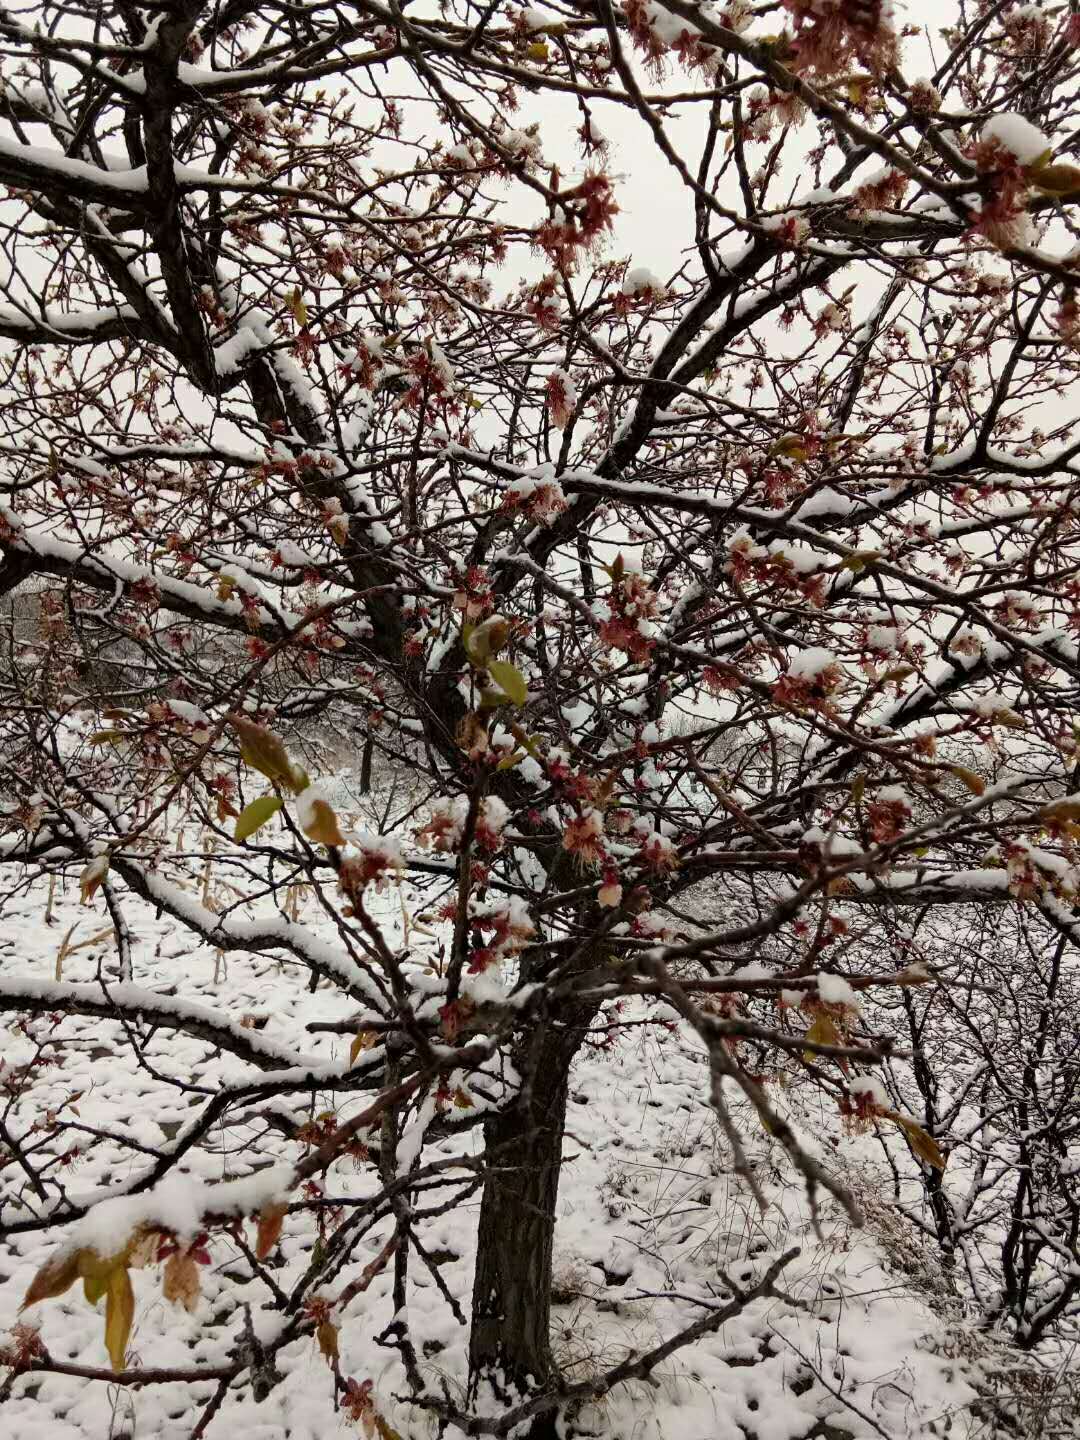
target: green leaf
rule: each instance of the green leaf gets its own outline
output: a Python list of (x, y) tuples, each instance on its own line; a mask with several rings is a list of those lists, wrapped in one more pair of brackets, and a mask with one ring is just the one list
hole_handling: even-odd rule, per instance
[(243, 841), (250, 837), (277, 813), (282, 807), (282, 800), (279, 796), (268, 795), (259, 797), (248, 804), (237, 819), (234, 834), (236, 840)]
[(528, 692), (526, 681), (519, 670), (509, 662), (494, 660), (489, 662), (487, 668), (491, 676), (515, 705), (522, 706), (526, 703)]
[(123, 742), (127, 737), (124, 732), (116, 729), (95, 731), (89, 738), (89, 744), (94, 745), (116, 745)]

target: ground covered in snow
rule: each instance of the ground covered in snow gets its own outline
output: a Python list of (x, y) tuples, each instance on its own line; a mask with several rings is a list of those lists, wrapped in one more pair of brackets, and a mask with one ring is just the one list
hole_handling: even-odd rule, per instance
[[(577, 1418), (578, 1431), (612, 1440), (759, 1440), (986, 1433), (973, 1412), (978, 1372), (943, 1341), (943, 1321), (920, 1299), (918, 1281), (900, 1271), (873, 1225), (856, 1233), (833, 1205), (824, 1209), (822, 1241), (813, 1236), (805, 1197), (766, 1140), (756, 1142), (756, 1166), (774, 1205), (763, 1217), (733, 1175), (707, 1106), (707, 1073), (698, 1041), (672, 1024), (632, 1026), (618, 1041), (599, 1034), (582, 1055), (572, 1084), (556, 1239), (554, 1353), (571, 1379), (585, 1379), (698, 1319), (727, 1295), (725, 1278), (747, 1283), (793, 1244), (802, 1251), (780, 1281), (786, 1299), (762, 1298), (730, 1323), (664, 1362), (651, 1384), (629, 1383)], [(4, 1077), (11, 1081), (48, 1033), (50, 1062), (33, 1080), (33, 1107), (0, 1098), (5, 1124), (22, 1136), (35, 1125), (47, 1150), (51, 1111), (86, 1127), (64, 1178), (71, 1196), (108, 1193), (146, 1170), (149, 1151), (174, 1138), (203, 1096), (170, 1089), (168, 1075), (208, 1088), (244, 1075), (245, 1063), (203, 1041), (159, 1030), (139, 1064), (118, 1024), (98, 1018), (37, 1019), (21, 1030), (8, 1014), (0, 1027)], [(138, 985), (214, 1007), (241, 1024), (253, 1016), (265, 1038), (328, 1059), (346, 1059), (350, 1037), (306, 1031), (309, 1022), (344, 1018), (354, 1007), (327, 987), (309, 992), (306, 973), (272, 957), (231, 954), (226, 962), (136, 900), (125, 898), (134, 933), (133, 974)], [(136, 1310), (128, 1363), (142, 1367), (214, 1367), (228, 1359), (249, 1304), (257, 1332), (269, 1337), (280, 1321), (237, 1240), (219, 1231), (212, 1236), (194, 1312), (164, 1301), (157, 1267), (134, 1272)], [(126, 1389), (74, 1377), (31, 1374), (17, 1377), (0, 1409), (0, 1432), (12, 1440), (102, 1440), (106, 1437), (188, 1437), (214, 1388), (211, 1382)], [(423, 1267), (413, 1267), (407, 1310), (422, 1372), (433, 1393), (464, 1399), (466, 1331), (478, 1194), (464, 1206), (424, 1222), (423, 1239), (446, 1293)], [(52, 981), (64, 937), (63, 981), (88, 982), (114, 959), (104, 908), (79, 909), (72, 889), (54, 896), (52, 924), (45, 924), (46, 892), (38, 886), (7, 901), (0, 919), (0, 981), (29, 974)], [(260, 1404), (246, 1391), (231, 1392), (204, 1432), (213, 1440), (328, 1440), (348, 1432), (347, 1420), (334, 1411), (332, 1377), (314, 1342), (305, 1339), (281, 1355), (282, 1380)], [(404, 1440), (436, 1435), (433, 1417), (408, 1403), (399, 1352), (379, 1339), (392, 1319), (391, 1276), (385, 1269), (348, 1307), (340, 1333), (341, 1371), (371, 1385), (380, 1414)], [(297, 1146), (272, 1125), (272, 1108), (262, 1101), (243, 1128), (234, 1124), (185, 1157), (183, 1169), (210, 1182), (231, 1179), (297, 1158)], [(106, 1368), (103, 1315), (76, 1287), (29, 1310), (54, 1360)], [(57, 1247), (56, 1235), (8, 1233), (0, 1242), (0, 1333), (13, 1325), (30, 1279)], [(285, 1291), (309, 1261), (314, 1234), (307, 1216), (289, 1216), (270, 1273)], [(859, 1182), (873, 1150), (868, 1138), (846, 1136), (823, 1110), (816, 1120), (818, 1145)], [(377, 1188), (372, 1166), (335, 1166), (327, 1194), (356, 1200)], [(26, 1213), (18, 1168), (0, 1151), (4, 1223)], [(480, 1133), (476, 1129), (428, 1141), (424, 1158), (473, 1149)], [(377, 1256), (391, 1231), (386, 1222), (363, 1238), (358, 1261)], [(363, 1095), (341, 1107), (343, 1117), (366, 1102)], [(423, 1205), (437, 1210), (439, 1195), (428, 1191)], [(396, 898), (383, 901), (391, 924)]]

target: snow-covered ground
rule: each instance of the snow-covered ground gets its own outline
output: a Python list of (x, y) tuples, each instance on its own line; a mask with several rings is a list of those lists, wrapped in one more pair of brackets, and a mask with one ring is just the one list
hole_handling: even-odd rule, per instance
[[(763, 1298), (721, 1329), (669, 1358), (651, 1384), (629, 1383), (577, 1418), (579, 1431), (618, 1440), (759, 1440), (987, 1433), (971, 1418), (974, 1373), (946, 1355), (942, 1322), (916, 1293), (916, 1282), (891, 1265), (872, 1225), (856, 1233), (833, 1205), (825, 1207), (823, 1241), (814, 1237), (804, 1196), (773, 1147), (756, 1141), (758, 1171), (774, 1204), (763, 1217), (733, 1175), (708, 1110), (706, 1068), (697, 1038), (669, 1024), (632, 1026), (617, 1041), (602, 1033), (582, 1053), (572, 1085), (556, 1236), (554, 1353), (572, 1379), (583, 1379), (691, 1324), (727, 1293), (721, 1270), (746, 1283), (793, 1244), (802, 1249), (779, 1283), (786, 1299)], [(158, 1031), (140, 1066), (117, 1023), (95, 1018), (35, 1019), (22, 1030), (11, 1014), (0, 1017), (1, 1083), (33, 1060), (47, 1035), (50, 1063), (34, 1075), (32, 1099), (0, 1110), (13, 1132), (47, 1137), (52, 1111), (87, 1127), (65, 1177), (72, 1197), (125, 1184), (152, 1163), (145, 1151), (171, 1139), (208, 1090), (245, 1074), (245, 1063), (194, 1038)], [(344, 1018), (354, 1007), (327, 987), (309, 993), (305, 972), (265, 956), (217, 956), (132, 897), (124, 898), (134, 929), (133, 978), (137, 984), (213, 1007), (240, 1023), (266, 1020), (261, 1036), (326, 1059), (346, 1058), (351, 1037), (306, 1031), (309, 1022)], [(126, 1390), (76, 1377), (30, 1374), (17, 1378), (0, 1410), (0, 1433), (15, 1440), (103, 1440), (107, 1437), (189, 1437), (214, 1384), (152, 1385)], [(128, 1363), (144, 1367), (212, 1367), (226, 1362), (249, 1303), (258, 1334), (272, 1336), (280, 1320), (234, 1239), (217, 1230), (193, 1313), (163, 1300), (158, 1267), (135, 1272), (136, 1310)], [(88, 982), (115, 958), (104, 908), (80, 908), (73, 877), (45, 924), (46, 893), (39, 885), (6, 901), (0, 916), (0, 979), (28, 975), (54, 980), (61, 941), (69, 937), (62, 980)], [(260, 1404), (245, 1391), (231, 1392), (204, 1432), (212, 1440), (330, 1440), (350, 1428), (334, 1407), (331, 1375), (313, 1340), (303, 1340), (278, 1357), (284, 1378)], [(409, 1404), (398, 1351), (376, 1342), (393, 1316), (390, 1272), (384, 1269), (348, 1306), (340, 1334), (342, 1373), (372, 1383), (378, 1411), (404, 1440), (436, 1435), (433, 1417)], [(422, 1372), (434, 1395), (465, 1396), (467, 1332), (427, 1270), (411, 1271), (409, 1320)], [(217, 1131), (183, 1162), (188, 1173), (214, 1182), (298, 1158), (299, 1147), (266, 1121), (273, 1106), (261, 1101), (243, 1130)], [(102, 1300), (94, 1310), (77, 1287), (28, 1311), (55, 1361), (107, 1368)], [(423, 1224), (423, 1242), (467, 1318), (478, 1196)], [(30, 1232), (0, 1238), (0, 1334), (14, 1324), (30, 1279), (57, 1247), (57, 1236)], [(313, 1229), (307, 1216), (290, 1216), (271, 1266), (286, 1290), (309, 1260)], [(843, 1133), (823, 1114), (817, 1144), (856, 1178), (872, 1163), (870, 1141)], [(327, 1193), (358, 1198), (377, 1187), (371, 1165), (335, 1166)], [(0, 1149), (0, 1184), (5, 1222), (26, 1213), (18, 1198), (25, 1177)], [(425, 1159), (476, 1145), (475, 1130), (428, 1142)], [(377, 1256), (391, 1231), (385, 1222), (364, 1237), (357, 1259)], [(177, 1076), (202, 1091), (183, 1094), (164, 1082)], [(383, 896), (385, 923), (394, 924), (396, 896)], [(366, 1101), (363, 1096), (338, 1107), (343, 1118)], [(327, 1107), (315, 1096), (312, 1119)], [(304, 919), (319, 924), (313, 904)]]

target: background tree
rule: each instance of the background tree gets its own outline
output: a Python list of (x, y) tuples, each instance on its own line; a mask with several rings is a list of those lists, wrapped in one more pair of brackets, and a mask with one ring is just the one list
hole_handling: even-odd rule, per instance
[[(109, 1351), (123, 1379), (132, 1259), (152, 1241), (182, 1299), (206, 1232), (260, 1215), (254, 1263), (270, 1254), (286, 1206), (311, 1215), (312, 1263), (294, 1293), (268, 1288), (284, 1319), (277, 1347), (316, 1331), (333, 1363), (327, 1286), (354, 1296), (372, 1277), (354, 1247), (375, 1216), (396, 1219), (386, 1251), (403, 1314), (411, 1259), (425, 1265), (416, 1201), (450, 1166), (424, 1156), (423, 1137), (483, 1125), (484, 1152), (455, 1160), (452, 1202), (482, 1194), (465, 1400), (427, 1393), (405, 1321), (392, 1337), (417, 1401), (474, 1433), (553, 1434), (558, 1411), (655, 1366), (695, 1330), (577, 1390), (555, 1372), (549, 1348), (551, 1249), (568, 1080), (583, 1035), (624, 998), (651, 995), (697, 1033), (711, 1057), (711, 1102), (746, 1183), (756, 1185), (732, 1107), (738, 1096), (818, 1192), (855, 1203), (799, 1139), (770, 1081), (794, 1066), (859, 1123), (882, 1119), (939, 1176), (957, 1110), (936, 1106), (919, 1027), (931, 1008), (950, 1034), (966, 1024), (962, 972), (903, 958), (910, 915), (1039, 905), (1065, 947), (1075, 940), (1078, 557), (1074, 226), (1077, 20), (1070, 9), (959, 6), (950, 29), (929, 37), (877, 2), (575, 6), (177, 3), (3, 10), (4, 378), (0, 589), (34, 596), (32, 627), (9, 629), (2, 683), (4, 858), (18, 876), (72, 874), (115, 926), (119, 971), (91, 988), (0, 976), (2, 1004), (15, 1014), (114, 1016), (139, 1052), (162, 1027), (205, 1037), (250, 1062), (251, 1080), (202, 1097), (187, 1126), (126, 1181), (109, 1256), (93, 1245), (95, 1217), (11, 1125), (0, 1138), (22, 1178), (2, 1217), (8, 1234), (55, 1229), (58, 1255), (29, 1297), (46, 1298), (76, 1279), (109, 1301)], [(232, 1017), (141, 989), (128, 897), (146, 899), (220, 950), (282, 954), (351, 1002), (349, 1064), (305, 1059), (308, 1036), (263, 1038)], [(191, 1191), (188, 1229), (156, 1198), (185, 1155), (265, 1101), (332, 1095), (321, 1131), (287, 1129), (273, 1176)], [(655, 160), (686, 254), (664, 281), (618, 252), (619, 172), (645, 145)], [(327, 785), (332, 737), (346, 737), (368, 777), (388, 766), (413, 778), (372, 831), (351, 829)], [(183, 887), (182, 807), (212, 836), (233, 898), (215, 907)], [(371, 1205), (327, 1223), (335, 1164), (367, 1156), (382, 1184)], [(897, 1040), (914, 1046), (921, 1119), (896, 1110), (874, 1068)], [(205, 1377), (266, 1392), (274, 1360), (250, 1338)], [(372, 917), (372, 893), (400, 882), (408, 926), (403, 947)], [(898, 1035), (874, 1030), (859, 1007), (866, 992), (903, 997)], [(1000, 1302), (1034, 1341), (1050, 1300), (1018, 1297)], [(324, 929), (289, 913), (296, 884), (316, 895)], [(952, 1203), (929, 1195), (935, 1233), (956, 1244)], [(337, 1377), (356, 1417), (376, 1423), (363, 1388)], [(1051, 1189), (1068, 1128), (1037, 1163)], [(1040, 1245), (1076, 1251), (1071, 1217)]]

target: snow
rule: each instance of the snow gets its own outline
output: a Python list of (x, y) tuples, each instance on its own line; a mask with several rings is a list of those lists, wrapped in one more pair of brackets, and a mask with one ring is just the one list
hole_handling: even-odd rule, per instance
[(817, 987), (820, 998), (824, 1003), (858, 1009), (861, 1003), (856, 992), (847, 980), (836, 974), (826, 972), (817, 975)]
[(1023, 116), (1013, 113), (1005, 113), (991, 117), (982, 128), (981, 137), (983, 141), (995, 141), (1013, 154), (1021, 164), (1031, 164), (1052, 148), (1051, 143), (1041, 131)]
[(665, 288), (662, 283), (648, 267), (636, 267), (628, 272), (621, 288), (624, 295), (632, 296), (647, 292), (662, 294)]
[(835, 654), (822, 647), (810, 647), (795, 652), (789, 659), (786, 673), (793, 678), (804, 679), (813, 679), (838, 663)]
[(856, 1096), (866, 1096), (876, 1106), (886, 1110), (891, 1108), (891, 1103), (886, 1088), (876, 1075), (861, 1075), (851, 1079), (848, 1084), (849, 1091)]
[[(855, 1233), (838, 1209), (825, 1206), (823, 1242), (814, 1237), (805, 1195), (766, 1136), (753, 1139), (752, 1161), (768, 1185), (769, 1212), (756, 1214), (703, 1103), (709, 1070), (701, 1043), (667, 1006), (629, 1001), (624, 1019), (664, 1021), (668, 1029), (637, 1028), (613, 1046), (585, 1047), (570, 1081), (564, 1168), (558, 1193), (554, 1269), (557, 1283), (571, 1295), (554, 1306), (555, 1357), (575, 1380), (593, 1349), (617, 1358), (649, 1347), (715, 1308), (723, 1272), (749, 1285), (781, 1251), (802, 1247), (781, 1283), (790, 1300), (761, 1299), (661, 1367), (654, 1386), (625, 1385), (579, 1415), (580, 1426), (612, 1440), (800, 1440), (826, 1421), (855, 1436), (915, 1440), (943, 1413), (965, 1415), (975, 1393), (911, 1278), (890, 1265), (872, 1230)], [(355, 1017), (356, 1001), (335, 987), (307, 990), (306, 972), (249, 949), (230, 951), (227, 969), (215, 979), (214, 934), (187, 936), (169, 916), (130, 896), (116, 877), (132, 927), (136, 986), (107, 985), (114, 999), (157, 1006), (161, 1021), (140, 1065), (119, 1025), (99, 1014), (64, 1019), (65, 1063), (42, 1072), (34, 1087), (36, 1114), (78, 1098), (79, 1119), (106, 1132), (86, 1143), (67, 1183), (75, 1211), (61, 1236), (9, 1230), (0, 1242), (0, 1319), (12, 1320), (33, 1274), (64, 1247), (113, 1254), (142, 1226), (163, 1226), (185, 1243), (202, 1233), (208, 1215), (239, 1223), (252, 1243), (254, 1217), (268, 1205), (298, 1200), (293, 1165), (306, 1151), (256, 1122), (239, 1148), (221, 1146), (217, 1131), (184, 1149), (180, 1174), (138, 1190), (151, 1162), (111, 1138), (120, 1128), (150, 1148), (181, 1146), (205, 1096), (226, 1090), (261, 1120), (274, 1116), (288, 1129), (326, 1108), (317, 1076), (346, 1072), (350, 1036), (309, 1030), (309, 1024)], [(212, 1223), (195, 1312), (162, 1302), (160, 1266), (133, 1272), (136, 1313), (132, 1363), (147, 1367), (220, 1366), (236, 1347), (245, 1301), (264, 1344), (284, 1322), (224, 1224)], [(335, 1440), (342, 1432), (327, 1373), (311, 1339), (301, 1339), (277, 1353), (282, 1380), (261, 1405), (232, 1387), (205, 1435)], [(53, 928), (41, 924), (41, 890), (4, 897), (2, 934), (18, 947), (18, 975), (5, 955), (0, 997), (103, 998), (95, 973), (108, 943), (69, 956), (62, 986), (52, 979), (57, 941), (73, 921), (87, 919), (73, 888), (61, 895)], [(381, 1270), (339, 1317), (343, 1373), (373, 1380), (380, 1411), (404, 1440), (426, 1440), (431, 1416), (410, 1404), (398, 1354), (372, 1345), (395, 1315), (392, 1268)], [(104, 1388), (74, 1377), (18, 1377), (4, 1408), (5, 1432), (20, 1440), (100, 1440)], [(502, 1091), (493, 1068), (480, 1077), (448, 1076), (451, 1090), (464, 1083), (474, 1104), (441, 1123), (431, 1091), (407, 1116), (395, 1160), (398, 1175), (431, 1159), (445, 1165), (448, 1182), (476, 1149), (478, 1131), (453, 1129)], [(417, 1351), (457, 1393), (467, 1380), (465, 1334), (420, 1262), (410, 1269), (407, 1315)], [(451, 1189), (425, 1191), (418, 1231), (451, 1296), (469, 1311), (477, 1206), (445, 1208)], [(75, 1288), (26, 1312), (54, 1356), (81, 1366), (104, 1366), (103, 1319)], [(138, 1431), (157, 1440), (187, 1440), (212, 1390), (165, 1384), (138, 1389)], [(838, 1117), (800, 1111), (797, 1091), (777, 1099), (810, 1148), (861, 1177), (876, 1161), (870, 1138), (845, 1135)], [(312, 1229), (296, 1211), (287, 1215), (269, 1274), (288, 1294), (311, 1262)], [(203, 1037), (166, 1023), (209, 1016), (217, 1028), (299, 1068), (259, 1070)], [(360, 1162), (322, 1177), (330, 1196), (356, 1208), (380, 1190), (376, 1166)], [(153, 882), (172, 902), (186, 895), (193, 917), (235, 936), (269, 923), (202, 910), (176, 881), (160, 875)], [(312, 901), (297, 924), (309, 953), (334, 952), (337, 931)], [(402, 940), (399, 897), (388, 892), (369, 899), (383, 932)], [(358, 1240), (356, 1263), (372, 1261), (393, 1231), (389, 1215)], [(361, 1113), (372, 1091), (334, 1097), (340, 1119)], [(367, 836), (362, 842), (382, 854), (401, 849), (395, 837)], [(472, 995), (499, 995), (504, 982), (488, 971)], [(877, 1095), (877, 1077), (850, 1077), (849, 1091)], [(766, 978), (770, 967), (754, 960), (740, 967), (741, 978)], [(4, 1222), (26, 1218), (9, 1185)], [(378, 1046), (359, 1057), (359, 1073), (383, 1064)], [(643, 915), (642, 932), (662, 934), (662, 916)], [(248, 1011), (268, 1017), (262, 1031), (239, 1023)], [(290, 1078), (312, 1074), (309, 1090), (289, 1093)], [(438, 1004), (439, 976), (417, 974)], [(5, 1049), (8, 1065), (32, 1049)], [(203, 1098), (168, 1083), (203, 1086)]]

